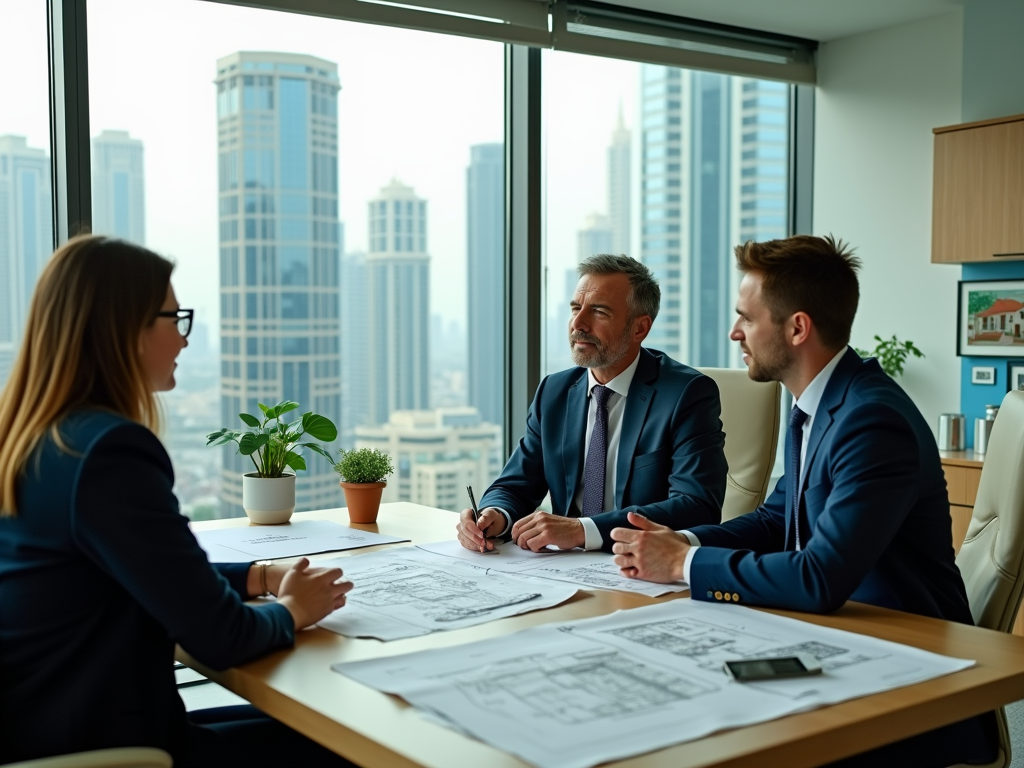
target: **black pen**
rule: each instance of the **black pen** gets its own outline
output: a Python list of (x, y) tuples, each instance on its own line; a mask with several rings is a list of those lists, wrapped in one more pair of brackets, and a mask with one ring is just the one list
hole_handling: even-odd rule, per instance
[[(479, 526), (479, 511), (471, 485), (467, 485), (466, 488), (468, 496), (472, 506), (474, 523)], [(485, 535), (485, 542), (482, 554), (497, 553), (497, 549), (492, 547), (490, 550), (486, 549), (486, 541), (487, 537)]]

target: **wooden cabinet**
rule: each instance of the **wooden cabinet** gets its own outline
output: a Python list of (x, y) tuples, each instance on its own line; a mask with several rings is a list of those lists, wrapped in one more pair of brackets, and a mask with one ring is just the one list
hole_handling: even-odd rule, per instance
[[(940, 451), (941, 460), (946, 479), (950, 503), (954, 550), (958, 552), (965, 538), (979, 487), (984, 455), (975, 455), (973, 451)], [(1024, 612), (1019, 612), (1012, 631), (1016, 635), (1024, 636)]]
[(1024, 259), (1024, 114), (1010, 117), (934, 129), (934, 165), (932, 231), (932, 263), (954, 263)]

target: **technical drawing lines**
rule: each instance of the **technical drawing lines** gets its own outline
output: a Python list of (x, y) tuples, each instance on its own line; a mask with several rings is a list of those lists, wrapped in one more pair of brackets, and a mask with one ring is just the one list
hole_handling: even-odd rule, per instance
[(457, 687), (481, 709), (511, 704), (520, 710), (525, 709), (529, 717), (541, 717), (555, 720), (565, 725), (578, 725), (657, 708), (718, 690), (712, 685), (666, 673), (665, 668), (650, 666), (627, 657), (617, 650), (599, 650), (509, 660), (497, 668), (491, 665), (458, 675)]
[(819, 642), (812, 641), (774, 648), (753, 656), (756, 657), (787, 657), (802, 654), (809, 654), (820, 661), (825, 672), (843, 667), (874, 660), (882, 656), (873, 657), (857, 653), (851, 653), (848, 649)]

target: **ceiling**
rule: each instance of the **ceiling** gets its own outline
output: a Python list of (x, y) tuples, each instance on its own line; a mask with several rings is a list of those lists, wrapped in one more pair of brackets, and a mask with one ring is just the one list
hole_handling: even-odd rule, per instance
[(969, 0), (607, 0), (616, 5), (805, 38), (822, 42), (948, 13), (964, 6)]

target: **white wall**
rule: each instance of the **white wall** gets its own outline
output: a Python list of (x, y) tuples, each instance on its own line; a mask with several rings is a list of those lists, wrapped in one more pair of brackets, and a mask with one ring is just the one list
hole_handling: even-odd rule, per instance
[(853, 244), (863, 261), (860, 306), (853, 331), (853, 346), (872, 349), (874, 334), (910, 339), (926, 354), (925, 360), (911, 359), (901, 382), (935, 431), (940, 413), (960, 411), (960, 365), (955, 353), (955, 320), (959, 266), (930, 264), (933, 127), (961, 123), (963, 11), (825, 43), (819, 48), (814, 164), (814, 233), (831, 233)]

